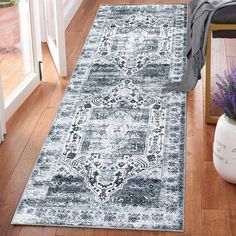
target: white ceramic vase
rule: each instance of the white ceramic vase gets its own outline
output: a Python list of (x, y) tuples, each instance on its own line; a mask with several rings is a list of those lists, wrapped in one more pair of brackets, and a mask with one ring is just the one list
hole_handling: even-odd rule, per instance
[(225, 180), (231, 183), (232, 183), (236, 184), (236, 121), (233, 120), (224, 115), (222, 115), (219, 119), (216, 127), (214, 140), (213, 151), (213, 159), (214, 165), (219, 175)]

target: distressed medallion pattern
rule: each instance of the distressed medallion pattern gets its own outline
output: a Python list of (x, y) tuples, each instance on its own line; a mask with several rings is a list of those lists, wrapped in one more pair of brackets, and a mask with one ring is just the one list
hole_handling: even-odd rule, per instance
[(181, 80), (185, 66), (184, 52), (185, 48), (186, 24), (186, 4), (176, 5), (102, 5), (98, 13), (73, 74), (71, 80), (52, 127), (46, 140), (12, 221), (13, 224), (43, 225), (50, 225), (80, 227), (93, 227), (182, 231), (184, 218), (184, 152), (185, 118), (185, 93), (163, 92), (162, 89), (165, 83)]

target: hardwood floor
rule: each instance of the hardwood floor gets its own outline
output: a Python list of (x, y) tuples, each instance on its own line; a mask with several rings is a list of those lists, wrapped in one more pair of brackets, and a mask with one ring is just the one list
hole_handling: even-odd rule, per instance
[[(142, 0), (84, 0), (80, 8), (66, 32), (67, 55), (68, 69), (69, 73), (67, 78), (59, 78), (51, 59), (47, 46), (43, 44), (44, 60), (44, 80), (31, 96), (27, 100), (7, 123), (7, 127), (8, 133), (4, 143), (0, 145), (0, 236), (102, 236), (171, 236), (175, 235), (196, 236), (236, 236), (236, 186), (225, 182), (216, 174), (212, 162), (212, 146), (214, 126), (205, 125), (203, 115), (203, 81), (199, 81), (196, 89), (188, 94), (187, 105), (187, 141), (186, 164), (186, 187), (185, 210), (185, 233), (179, 233), (165, 232), (120, 230), (50, 227), (16, 226), (9, 225), (22, 193), (27, 182), (40, 150), (53, 120), (67, 84), (92, 23), (100, 3), (163, 3), (168, 1)], [(236, 59), (236, 45), (231, 40), (226, 47), (227, 64), (232, 59)], [(172, 0), (167, 3), (176, 3), (184, 1)], [(216, 51), (216, 54), (221, 56), (221, 53)]]

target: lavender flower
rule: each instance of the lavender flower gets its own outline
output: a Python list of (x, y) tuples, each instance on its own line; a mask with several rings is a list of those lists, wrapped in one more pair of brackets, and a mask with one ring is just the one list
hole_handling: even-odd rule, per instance
[(221, 109), (225, 114), (228, 117), (236, 121), (236, 67), (232, 65), (231, 72), (229, 73), (225, 72), (225, 76), (221, 76), (217, 75), (218, 78), (220, 82), (216, 83), (219, 89), (219, 92), (214, 94), (213, 100)]

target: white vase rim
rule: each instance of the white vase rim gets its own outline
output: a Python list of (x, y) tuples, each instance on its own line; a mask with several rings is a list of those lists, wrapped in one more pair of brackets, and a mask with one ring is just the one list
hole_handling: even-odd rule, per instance
[(222, 116), (222, 118), (223, 118), (229, 123), (233, 125), (236, 125), (236, 121), (229, 117), (224, 113)]

